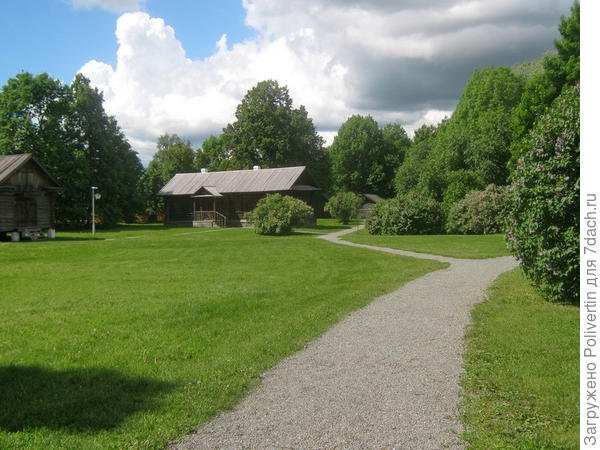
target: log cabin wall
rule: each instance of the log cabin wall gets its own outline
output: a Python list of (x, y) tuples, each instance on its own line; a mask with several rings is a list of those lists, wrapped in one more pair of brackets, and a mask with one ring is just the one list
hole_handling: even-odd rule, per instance
[(0, 183), (0, 232), (25, 231), (45, 231), (55, 226), (54, 206), (56, 191), (61, 188), (58, 184), (29, 154), (17, 155), (0, 156), (0, 167), (3, 171)]

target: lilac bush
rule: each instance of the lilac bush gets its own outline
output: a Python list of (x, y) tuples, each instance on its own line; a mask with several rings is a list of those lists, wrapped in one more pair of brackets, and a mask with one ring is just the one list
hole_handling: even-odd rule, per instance
[(528, 149), (518, 162), (513, 178), (514, 193), (508, 206), (507, 223), (507, 238), (509, 247), (520, 261), (525, 273), (545, 294), (549, 300), (578, 303), (579, 281), (579, 170), (580, 158), (579, 135), (580, 120), (579, 111), (579, 86), (566, 87), (549, 110), (537, 123), (530, 135)]
[(449, 212), (446, 224), (446, 229), (449, 233), (468, 234), (485, 234), (500, 233), (504, 231), (505, 225), (505, 213), (509, 187), (503, 186), (497, 186), (491, 183), (484, 190), (471, 192), (462, 200), (454, 204)]
[(371, 215), (366, 222), (366, 227), (370, 234), (383, 235), (428, 234), (436, 234), (441, 232), (444, 217), (441, 204), (425, 195), (413, 191), (408, 193), (376, 204)]

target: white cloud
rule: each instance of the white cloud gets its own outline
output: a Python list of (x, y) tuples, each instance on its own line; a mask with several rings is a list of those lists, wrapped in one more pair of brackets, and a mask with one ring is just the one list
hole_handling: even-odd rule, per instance
[[(180, 134), (196, 143), (209, 134), (218, 134), (227, 123), (233, 120), (236, 107), (246, 92), (260, 80), (273, 79), (288, 87), (296, 106), (303, 104), (326, 140), (332, 140), (341, 123), (351, 114), (370, 114), (381, 123), (400, 122), (411, 132), (423, 123), (435, 123), (450, 114), (469, 75), (476, 68), (488, 65), (510, 64), (538, 56), (552, 46), (560, 15), (568, 13), (571, 0), (557, 0), (550, 2), (522, 2), (517, 0), (441, 1), (436, 3), (356, 0), (350, 3), (342, 0), (244, 0), (247, 24), (259, 31), (256, 39), (231, 44), (225, 34), (215, 44), (215, 53), (202, 61), (189, 59), (174, 30), (162, 20), (141, 12), (124, 14), (117, 20), (118, 53), (115, 67), (94, 60), (87, 63), (79, 70), (104, 92), (106, 110), (116, 116), (127, 137), (145, 162), (151, 158), (157, 137), (166, 132)], [(75, 3), (110, 4), (138, 3), (103, 0), (71, 0)]]
[(128, 13), (118, 18), (116, 35), (119, 45), (116, 68), (98, 61), (89, 61), (79, 70), (104, 92), (106, 112), (116, 116), (126, 135), (145, 161), (151, 157), (157, 137), (168, 132), (196, 138), (219, 133), (226, 124), (234, 119), (235, 108), (247, 90), (263, 79), (275, 79), (288, 86), (296, 105), (306, 104), (312, 117), (319, 117), (321, 122), (333, 127), (338, 126), (346, 117), (348, 108), (343, 100), (346, 96), (344, 85), (345, 68), (320, 51), (307, 29), (278, 39), (250, 41), (228, 47), (225, 35), (216, 44), (217, 52), (202, 62), (188, 59), (172, 28), (166, 25), (162, 19), (152, 18), (144, 13)]
[(135, 11), (141, 10), (145, 0), (67, 0), (75, 9), (90, 9), (98, 7), (110, 11), (119, 13)]

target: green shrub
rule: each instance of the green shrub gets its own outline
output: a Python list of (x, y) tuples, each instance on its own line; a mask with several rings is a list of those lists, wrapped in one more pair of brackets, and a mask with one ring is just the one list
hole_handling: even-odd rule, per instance
[(367, 219), (366, 224), (369, 233), (374, 234), (392, 235), (395, 234), (434, 234), (441, 231), (443, 220), (443, 213), (440, 203), (424, 195), (414, 192), (409, 192), (408, 194), (384, 201), (375, 205), (372, 215)]
[(344, 224), (348, 224), (352, 218), (356, 217), (359, 209), (361, 207), (363, 200), (359, 195), (351, 192), (339, 192), (331, 197), (325, 205), (324, 210), (330, 214), (334, 218), (339, 220)]
[(505, 215), (506, 205), (508, 201), (508, 187), (489, 184), (484, 190), (471, 192), (462, 200), (452, 206), (449, 212), (446, 224), (446, 229), (449, 233), (468, 234), (490, 234), (503, 232), (505, 227)]
[(508, 206), (507, 238), (510, 249), (520, 261), (525, 273), (542, 291), (551, 300), (578, 303), (579, 281), (579, 124), (579, 86), (565, 88), (560, 96), (556, 99), (546, 115), (539, 119), (531, 133), (528, 149), (519, 161), (513, 177), (514, 194)]
[(268, 235), (280, 235), (289, 233), (293, 226), (304, 225), (310, 218), (314, 216), (314, 212), (312, 208), (302, 201), (293, 197), (276, 194), (271, 194), (260, 200), (255, 208), (249, 216), (249, 221), (254, 224), (256, 233)]
[(482, 189), (483, 185), (473, 170), (460, 169), (455, 171), (447, 173), (446, 178), (447, 185), (443, 193), (442, 207), (447, 214), (455, 204), (462, 200), (472, 191)]

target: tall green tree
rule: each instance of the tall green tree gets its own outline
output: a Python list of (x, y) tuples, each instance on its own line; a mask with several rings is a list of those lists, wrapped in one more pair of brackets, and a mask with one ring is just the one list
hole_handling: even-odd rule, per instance
[(528, 135), (534, 127), (537, 120), (544, 115), (554, 100), (562, 91), (565, 86), (572, 86), (580, 79), (580, 5), (577, 0), (571, 8), (571, 14), (567, 17), (562, 17), (559, 26), (561, 38), (555, 41), (556, 53), (546, 55), (543, 59), (543, 70), (527, 80), (523, 94), (513, 116), (512, 130), (511, 161), (510, 167), (514, 169), (518, 160), (528, 150)]
[(575, 1), (572, 6), (570, 16), (562, 16), (559, 26), (559, 31), (562, 37), (554, 42), (557, 53), (546, 56), (544, 60), (544, 66), (549, 78), (554, 85), (558, 95), (562, 90), (564, 86), (573, 86), (580, 78), (580, 5), (579, 1)]
[(397, 168), (401, 165), (405, 158), (407, 150), (409, 149), (412, 143), (405, 130), (400, 124), (392, 123), (383, 127), (382, 131), (386, 162), (385, 166), (388, 171), (386, 174), (386, 178), (388, 181), (388, 186), (385, 188), (389, 196), (394, 192), (394, 178)]
[(396, 172), (394, 183), (396, 195), (404, 195), (417, 188), (421, 175), (427, 167), (425, 167), (434, 144), (435, 135), (437, 130), (437, 126), (431, 125), (422, 125), (417, 131), (416, 129), (411, 145), (407, 150), (403, 161)]
[(58, 198), (56, 215), (59, 226), (82, 226), (90, 220), (90, 186), (97, 186), (103, 191), (103, 201), (98, 203), (98, 212), (104, 223), (113, 223), (130, 218), (140, 205), (134, 188), (143, 169), (137, 155), (131, 148), (114, 119), (104, 112), (102, 95), (92, 87), (85, 77), (78, 75), (69, 86), (44, 74), (35, 76), (28, 73), (22, 73), (10, 79), (0, 92), (0, 154), (31, 153), (53, 174), (64, 187)]
[(184, 140), (175, 134), (169, 134), (167, 133), (160, 136), (157, 141), (157, 151), (148, 165), (140, 183), (140, 188), (145, 199), (147, 215), (154, 218), (164, 212), (164, 204), (162, 199), (156, 195), (162, 187), (177, 173), (187, 173), (196, 171), (195, 160), (195, 153), (189, 141)]
[(347, 119), (340, 128), (329, 150), (332, 165), (331, 166), (333, 184), (335, 190), (348, 191), (362, 193), (376, 193), (389, 197), (393, 192), (393, 182), (395, 170), (405, 145), (404, 140), (400, 137), (401, 133), (394, 127), (387, 129), (387, 143), (382, 132), (375, 120), (370, 116), (354, 115)]
[(90, 184), (96, 186), (102, 195), (102, 200), (98, 202), (96, 210), (105, 224), (114, 224), (121, 220), (132, 221), (135, 215), (142, 207), (142, 199), (137, 188), (139, 180), (143, 173), (143, 168), (136, 153), (131, 148), (115, 119), (106, 114), (103, 107), (103, 97), (97, 89), (92, 88), (88, 79), (78, 73), (71, 85), (74, 114), (69, 129), (76, 131), (78, 147), (86, 154)]
[(224, 139), (222, 135), (218, 136), (211, 135), (211, 136), (204, 140), (200, 148), (196, 151), (195, 156), (194, 164), (197, 169), (205, 168), (214, 171), (220, 171), (227, 170), (232, 166), (231, 156)]
[(466, 84), (453, 116), (440, 124), (433, 135), (429, 135), (426, 141), (416, 136), (404, 162), (397, 171), (395, 184), (397, 193), (404, 194), (413, 190), (442, 202), (446, 211), (473, 189), (481, 189), (489, 184), (503, 185), (507, 183), (508, 175), (507, 163), (510, 157), (512, 114), (521, 97), (523, 86), (523, 79), (514, 75), (508, 68), (487, 68), (475, 72)]
[(236, 120), (224, 128), (222, 138), (227, 149), (227, 156), (231, 161), (230, 168), (243, 169), (258, 165), (266, 168), (299, 165), (306, 165), (312, 170), (319, 172), (323, 158), (323, 139), (317, 134), (313, 123), (304, 107), (294, 108), (288, 89), (271, 80), (260, 82), (246, 93), (235, 113)]

